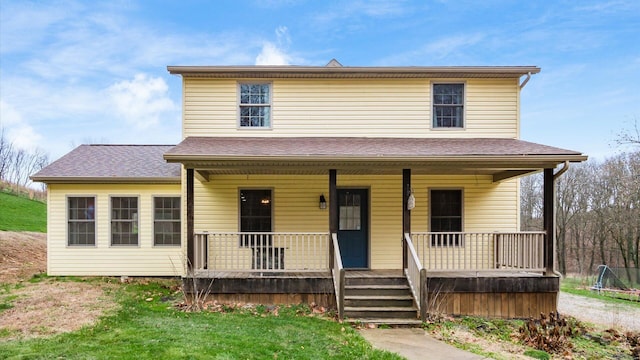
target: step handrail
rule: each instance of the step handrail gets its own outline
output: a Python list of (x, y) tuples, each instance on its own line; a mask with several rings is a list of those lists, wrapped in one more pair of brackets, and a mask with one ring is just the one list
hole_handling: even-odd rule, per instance
[(331, 236), (332, 241), (331, 242), (333, 249), (333, 266), (331, 270), (333, 279), (339, 320), (343, 320), (344, 314), (344, 299), (345, 277), (345, 271), (343, 265), (339, 246), (336, 233), (332, 233)]
[(424, 321), (426, 318), (427, 305), (426, 307), (426, 270), (421, 263), (411, 239), (411, 235), (408, 233), (404, 233), (404, 237), (403, 241), (406, 243), (406, 247), (407, 268), (404, 269), (405, 275), (409, 284), (413, 297), (420, 314), (420, 319)]

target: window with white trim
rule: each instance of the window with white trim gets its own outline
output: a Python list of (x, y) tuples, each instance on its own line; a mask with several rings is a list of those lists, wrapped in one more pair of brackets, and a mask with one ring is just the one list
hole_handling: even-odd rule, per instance
[(154, 246), (181, 246), (181, 231), (180, 208), (180, 197), (154, 197)]
[(460, 83), (458, 84), (433, 84), (433, 128), (464, 128), (464, 84)]
[(241, 83), (239, 86), (239, 128), (271, 128), (271, 83)]
[(431, 246), (463, 246), (462, 236), (458, 233), (462, 232), (462, 190), (430, 190), (430, 232), (441, 232), (444, 234), (431, 234)]
[(244, 234), (241, 238), (241, 246), (270, 246), (272, 242), (272, 238), (269, 234), (272, 230), (272, 189), (240, 189), (240, 231), (244, 233), (246, 232), (254, 234)]
[(111, 197), (111, 245), (138, 245), (138, 197)]
[(95, 197), (68, 197), (68, 246), (95, 246)]

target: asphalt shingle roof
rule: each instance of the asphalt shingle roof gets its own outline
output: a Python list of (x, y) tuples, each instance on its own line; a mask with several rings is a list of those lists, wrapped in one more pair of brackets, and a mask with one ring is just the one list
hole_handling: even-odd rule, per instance
[(298, 157), (329, 158), (333, 157), (346, 158), (407, 158), (497, 156), (543, 156), (547, 155), (572, 156), (582, 156), (580, 152), (514, 139), (494, 138), (376, 138), (354, 137), (335, 137), (331, 138), (313, 137), (189, 137), (165, 153), (166, 159), (176, 159), (180, 157), (201, 156), (210, 156), (214, 158), (232, 157)]
[(119, 180), (128, 179), (134, 181), (179, 181), (181, 174), (181, 164), (167, 163), (163, 158), (163, 154), (174, 145), (81, 145), (32, 176), (33, 181), (51, 181), (69, 179), (79, 181), (83, 179), (100, 181)]

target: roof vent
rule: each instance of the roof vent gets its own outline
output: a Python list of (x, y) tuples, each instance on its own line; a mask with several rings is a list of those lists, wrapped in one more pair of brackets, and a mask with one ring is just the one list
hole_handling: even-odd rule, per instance
[(326, 64), (326, 67), (343, 67), (343, 65), (334, 58), (330, 61), (330, 62)]

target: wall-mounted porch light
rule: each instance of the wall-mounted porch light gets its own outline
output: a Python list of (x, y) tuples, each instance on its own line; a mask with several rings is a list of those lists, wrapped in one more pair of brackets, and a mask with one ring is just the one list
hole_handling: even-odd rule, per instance
[(324, 194), (321, 194), (319, 198), (319, 208), (322, 209), (326, 209), (327, 207), (327, 202), (325, 197)]

